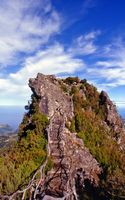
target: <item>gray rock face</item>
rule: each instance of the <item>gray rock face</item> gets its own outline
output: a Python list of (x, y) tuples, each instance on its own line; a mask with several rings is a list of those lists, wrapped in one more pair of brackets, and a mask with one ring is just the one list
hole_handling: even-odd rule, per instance
[(105, 105), (105, 117), (106, 115), (105, 119), (108, 125), (112, 127), (113, 131), (117, 134), (118, 137), (122, 135), (124, 129), (123, 128), (123, 122), (121, 118), (119, 116), (117, 112), (116, 107), (113, 103), (109, 98), (109, 97), (106, 92), (102, 91), (100, 95), (100, 99), (102, 104)]
[(45, 113), (50, 119), (58, 109), (64, 113), (66, 113), (66, 117), (72, 118), (73, 114), (73, 105), (71, 99), (71, 97), (65, 95), (62, 91), (59, 86), (58, 80), (54, 77), (56, 76), (48, 75), (46, 75), (38, 74), (36, 79), (30, 79), (29, 81), (29, 85), (34, 93), (40, 98), (40, 104), (39, 104), (41, 112)]
[(92, 156), (88, 150), (84, 145), (82, 140), (76, 137), (76, 133), (71, 133), (66, 127), (66, 121), (72, 119), (73, 115), (73, 103), (71, 97), (67, 95), (62, 91), (60, 87), (57, 79), (53, 76), (46, 76), (42, 74), (38, 74), (37, 79), (30, 79), (29, 84), (33, 92), (39, 99), (39, 105), (40, 111), (44, 113), (49, 117), (50, 123), (47, 130), (48, 136), (48, 157), (51, 157), (53, 164), (53, 168), (48, 172), (46, 176), (42, 175), (40, 184), (39, 184), (34, 193), (34, 199), (46, 199), (44, 200), (57, 199), (74, 200), (78, 198), (76, 184), (79, 180), (79, 185), (84, 188), (84, 183), (85, 179), (87, 179), (96, 186), (98, 183), (98, 176), (101, 172), (101, 168), (99, 166), (97, 162)]

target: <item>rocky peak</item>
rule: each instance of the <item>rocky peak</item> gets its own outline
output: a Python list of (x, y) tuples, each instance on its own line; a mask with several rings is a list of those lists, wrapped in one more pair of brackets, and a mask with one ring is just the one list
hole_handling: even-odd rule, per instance
[(39, 99), (39, 103), (40, 111), (47, 115), (50, 119), (52, 117), (57, 110), (62, 110), (62, 114), (65, 113), (65, 117), (67, 117), (72, 118), (73, 114), (73, 105), (71, 97), (64, 94), (61, 89), (59, 85), (58, 80), (52, 75), (44, 75), (39, 73), (35, 79), (30, 79), (29, 81), (29, 85), (33, 92)]
[(41, 181), (34, 191), (34, 199), (49, 199), (53, 198), (66, 199), (73, 200), (78, 199), (78, 193), (79, 187), (84, 187), (84, 181), (88, 179), (92, 185), (98, 185), (99, 180), (98, 176), (101, 172), (101, 168), (97, 162), (90, 153), (88, 149), (84, 146), (83, 141), (76, 136), (76, 133), (72, 133), (66, 128), (66, 124), (67, 120), (71, 120), (74, 116), (73, 111), (73, 102), (71, 97), (63, 92), (60, 86), (58, 80), (54, 76), (50, 76), (41, 74), (38, 74), (36, 79), (30, 79), (29, 84), (34, 94), (38, 97), (39, 101), (39, 107), (40, 111), (44, 113), (48, 116), (50, 122), (47, 129), (48, 139), (48, 149), (47, 147), (48, 155), (46, 161), (43, 165), (45, 166), (49, 157), (52, 159), (53, 164), (53, 168), (48, 172), (46, 176), (43, 175), (43, 166), (41, 168)]
[(105, 120), (107, 123), (112, 129), (116, 134), (118, 138), (119, 137), (120, 137), (124, 131), (123, 127), (123, 123), (122, 120), (118, 114), (116, 107), (110, 99), (107, 93), (103, 91), (100, 94), (100, 104), (103, 105), (104, 105), (105, 109)]

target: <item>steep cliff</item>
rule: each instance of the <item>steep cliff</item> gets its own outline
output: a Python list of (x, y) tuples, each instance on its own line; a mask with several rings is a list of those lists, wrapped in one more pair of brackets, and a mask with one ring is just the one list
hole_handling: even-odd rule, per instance
[[(63, 199), (67, 200), (86, 199), (97, 200), (124, 199), (125, 193), (125, 162), (124, 143), (125, 145), (124, 134), (125, 136), (123, 125), (115, 107), (105, 92), (99, 93), (95, 87), (87, 83), (86, 79), (82, 80), (76, 77), (71, 77), (64, 79), (57, 79), (55, 76), (49, 75), (38, 74), (36, 78), (29, 80), (29, 85), (33, 93), (31, 102), (25, 107), (29, 110), (25, 115), (22, 123), (21, 123), (18, 135), (18, 142), (12, 148), (1, 153), (0, 162), (0, 168), (2, 169), (0, 172), (0, 183), (1, 199), (35, 199), (40, 200)], [(4, 180), (7, 175), (8, 180)], [(6, 168), (6, 172), (4, 172), (5, 166)]]
[(123, 150), (125, 147), (125, 132), (123, 126), (123, 122), (119, 115), (118, 115), (116, 107), (112, 102), (109, 97), (107, 93), (103, 91), (100, 94), (100, 106), (101, 104), (104, 108), (105, 112), (105, 119), (104, 119), (107, 124), (113, 132), (114, 133), (114, 137), (118, 142)]

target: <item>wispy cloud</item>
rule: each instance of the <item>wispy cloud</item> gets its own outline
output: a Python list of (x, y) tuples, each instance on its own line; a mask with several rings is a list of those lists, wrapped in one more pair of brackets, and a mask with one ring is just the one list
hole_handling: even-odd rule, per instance
[[(87, 72), (90, 76), (91, 77), (95, 79), (96, 83), (100, 83), (99, 84), (100, 87), (102, 84), (102, 88), (107, 87), (105, 88), (110, 88), (124, 85), (125, 83), (125, 47), (123, 38), (120, 37), (119, 39), (119, 37), (114, 39), (116, 40), (110, 43), (111, 44), (106, 45), (103, 47), (99, 46), (100, 51), (99, 59), (98, 57), (96, 58), (97, 60), (93, 65), (93, 67), (89, 67), (87, 70)], [(100, 80), (103, 80), (101, 84), (100, 81)]]
[(50, 37), (56, 33), (56, 34), (59, 32), (61, 23), (59, 15), (54, 9), (51, 4), (52, 3), (48, 0), (39, 0), (35, 1), (31, 0), (26, 1), (22, 0), (1, 0), (0, 13), (0, 67), (1, 67), (12, 64), (15, 61), (19, 53), (25, 53), (27, 54), (33, 52), (37, 49), (43, 44), (47, 43)]
[(73, 72), (81, 67), (84, 67), (84, 62), (81, 60), (77, 58), (74, 58), (74, 55), (68, 54), (67, 52), (61, 44), (57, 43), (47, 48), (36, 53), (36, 55), (27, 58), (24, 64), (24, 67), (16, 73), (14, 74), (10, 74), (10, 77), (13, 78), (19, 82), (21, 81), (22, 83), (22, 79), (27, 79), (30, 77), (28, 76), (35, 77), (38, 72), (41, 72), (45, 74), (52, 74), (65, 73), (65, 72), (69, 73), (73, 73)]
[[(65, 50), (63, 46), (57, 43), (56, 44), (49, 47), (36, 53), (34, 56), (30, 57), (27, 58), (25, 62), (23, 67), (17, 72), (16, 73), (12, 73), (6, 78), (2, 78), (1, 77), (0, 82), (1, 104), (15, 104), (15, 100), (12, 96), (16, 97), (16, 104), (25, 104), (26, 102), (29, 98), (31, 93), (29, 88), (28, 87), (28, 79), (31, 77), (36, 77), (36, 74), (39, 72), (46, 74), (71, 73), (69, 74), (73, 73), (78, 69), (84, 69), (85, 65), (85, 63), (80, 59), (76, 58)], [(11, 97), (12, 98), (7, 98), (7, 97)], [(2, 99), (3, 97), (3, 101), (2, 103)], [(6, 96), (6, 100), (5, 99)]]
[[(93, 43), (99, 33), (99, 31), (92, 32), (85, 35), (80, 36), (73, 41), (70, 47), (65, 49), (63, 45), (54, 40), (50, 46), (49, 40), (54, 34), (58, 34), (60, 30), (61, 24), (61, 19), (59, 14), (53, 7), (50, 0), (38, 0), (36, 1), (30, 0), (26, 2), (25, 0), (19, 1), (21, 0), (2, 0), (0, 10), (0, 46), (1, 44), (0, 53), (0, 69), (4, 68), (7, 66), (17, 64), (20, 62), (19, 68), (15, 70), (17, 72), (12, 72), (7, 75), (2, 75), (2, 69), (0, 76), (0, 91), (1, 95), (0, 102), (2, 104), (25, 104), (31, 93), (30, 89), (28, 87), (28, 79), (31, 77), (35, 77), (38, 72), (46, 74), (55, 74), (66, 73), (71, 74), (78, 70), (84, 70), (85, 66), (84, 59), (76, 57), (79, 55), (86, 55), (91, 54), (96, 51), (96, 45)], [(21, 53), (24, 56), (20, 56)]]
[(98, 29), (97, 31), (93, 31), (88, 33), (84, 35), (79, 36), (79, 37), (74, 40), (72, 45), (71, 46), (71, 47), (67, 50), (71, 53), (75, 55), (83, 55), (83, 56), (95, 53), (98, 48), (98, 47), (99, 46), (95, 45), (95, 41), (97, 37), (101, 32)]

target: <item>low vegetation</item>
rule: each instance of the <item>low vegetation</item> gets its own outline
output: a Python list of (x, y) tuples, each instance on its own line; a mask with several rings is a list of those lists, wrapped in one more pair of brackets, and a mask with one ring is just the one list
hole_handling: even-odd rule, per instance
[(48, 157), (47, 163), (44, 169), (44, 173), (46, 176), (48, 172), (52, 169), (54, 165), (53, 161), (51, 157)]
[(103, 197), (106, 193), (110, 196), (110, 199), (116, 199), (114, 198), (119, 197), (125, 196), (125, 154), (120, 148), (117, 142), (113, 139), (112, 134), (113, 136), (112, 130), (107, 127), (104, 121), (105, 117), (105, 105), (100, 103), (99, 94), (95, 87), (89, 84), (84, 80), (75, 86), (73, 85), (71, 89), (71, 93), (73, 97), (75, 115), (73, 119), (69, 128), (73, 132), (77, 132), (77, 136), (81, 138), (84, 142), (84, 143), (89, 149), (92, 154), (97, 160), (102, 167), (103, 171), (100, 181), (100, 193)]
[(31, 178), (33, 174), (39, 167), (44, 161), (46, 157), (46, 146), (47, 142), (45, 134), (45, 128), (48, 123), (48, 121), (47, 117), (39, 112), (38, 105), (36, 100), (33, 96), (33, 100), (31, 105), (30, 106), (29, 111), (24, 117), (23, 121), (20, 126), (19, 131), (18, 137), (19, 137), (18, 141), (9, 149), (4, 149), (0, 156), (0, 194), (11, 194), (18, 189), (20, 189), (24, 187), (28, 182)]

